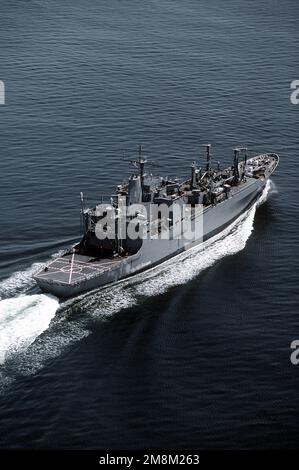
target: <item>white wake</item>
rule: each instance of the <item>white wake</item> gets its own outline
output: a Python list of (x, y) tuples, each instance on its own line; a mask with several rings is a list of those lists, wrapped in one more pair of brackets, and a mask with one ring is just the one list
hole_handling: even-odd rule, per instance
[(42, 332), (47, 329), (58, 308), (59, 304), (58, 299), (49, 295), (39, 294), (41, 295), (19, 296), (21, 297), (7, 299), (0, 301), (0, 364), (3, 364), (12, 354), (26, 350)]
[[(32, 276), (43, 266), (43, 263), (34, 263), (29, 267), (25, 270), (17, 271), (11, 274), (11, 276), (5, 279), (0, 282), (0, 298), (6, 298), (22, 294), (27, 292), (31, 288), (35, 286), (36, 284)], [(60, 256), (63, 252), (63, 250), (59, 250), (59, 251), (51, 255), (51, 259)]]

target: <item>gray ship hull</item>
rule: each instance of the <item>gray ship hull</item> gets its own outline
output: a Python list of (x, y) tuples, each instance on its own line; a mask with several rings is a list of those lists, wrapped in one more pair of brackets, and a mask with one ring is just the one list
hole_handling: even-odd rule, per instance
[[(63, 298), (70, 297), (95, 289), (107, 284), (115, 282), (155, 266), (213, 237), (222, 231), (255, 203), (261, 195), (270, 174), (264, 179), (249, 178), (241, 187), (235, 188), (229, 198), (217, 204), (206, 207), (203, 212), (202, 225), (202, 235), (199, 239), (189, 240), (182, 237), (178, 239), (163, 240), (153, 238), (144, 240), (140, 249), (137, 253), (130, 256), (117, 259), (91, 263), (87, 256), (69, 254), (56, 259), (48, 264), (47, 271), (42, 270), (35, 275), (35, 280), (42, 290)], [(72, 275), (70, 280), (70, 265), (72, 265)]]

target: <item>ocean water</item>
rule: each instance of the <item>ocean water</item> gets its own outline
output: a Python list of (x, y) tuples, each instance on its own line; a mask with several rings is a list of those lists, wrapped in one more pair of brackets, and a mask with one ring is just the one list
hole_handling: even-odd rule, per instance
[[(251, 448), (298, 447), (299, 406), (298, 402), (299, 368), (290, 363), (290, 343), (299, 337), (298, 255), (299, 229), (298, 207), (299, 107), (290, 103), (290, 82), (299, 78), (298, 1), (210, 0), (103, 0), (97, 3), (90, 0), (2, 0), (0, 7), (0, 79), (5, 83), (6, 105), (0, 107), (0, 448), (132, 449), (137, 448)], [(80, 237), (79, 190), (92, 202), (102, 193), (109, 193), (130, 171), (126, 160), (134, 157), (141, 142), (153, 165), (150, 171), (182, 176), (189, 174), (191, 161), (203, 159), (203, 143), (212, 142), (214, 159), (229, 165), (235, 145), (247, 145), (252, 152), (277, 152), (281, 158), (263, 206), (252, 208), (240, 221), (203, 249), (193, 250), (147, 273), (63, 303), (38, 291), (31, 277), (41, 264)]]

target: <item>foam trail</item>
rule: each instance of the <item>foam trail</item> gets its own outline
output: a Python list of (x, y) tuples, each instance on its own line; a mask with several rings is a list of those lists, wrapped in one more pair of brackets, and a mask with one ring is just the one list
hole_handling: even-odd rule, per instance
[(272, 180), (268, 180), (265, 187), (263, 192), (261, 196), (257, 202), (257, 207), (258, 207), (265, 203), (267, 200), (270, 194), (277, 193), (277, 190), (275, 184)]
[(52, 296), (42, 294), (38, 295), (32, 295), (28, 296), (24, 295), (19, 297), (7, 299), (0, 301), (0, 364), (3, 364), (12, 355), (17, 352), (21, 352), (27, 349), (41, 333), (47, 329), (59, 306), (58, 299)]
[[(0, 299), (15, 296), (19, 294), (23, 294), (36, 284), (32, 276), (36, 272), (43, 266), (43, 263), (34, 263), (28, 268), (24, 270), (15, 272), (9, 277), (0, 282)], [(54, 253), (51, 257), (53, 258), (60, 255), (63, 251), (62, 249), (58, 252)]]
[(41, 263), (35, 263), (27, 269), (23, 271), (18, 271), (14, 273), (8, 278), (0, 282), (0, 298), (11, 296), (23, 293), (30, 288), (34, 286), (35, 282), (32, 277), (33, 275), (42, 265)]

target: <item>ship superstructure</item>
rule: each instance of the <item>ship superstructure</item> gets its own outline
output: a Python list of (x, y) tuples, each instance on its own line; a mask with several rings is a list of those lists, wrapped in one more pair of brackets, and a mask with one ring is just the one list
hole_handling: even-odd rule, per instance
[(234, 148), (233, 165), (221, 170), (219, 162), (214, 168), (211, 162), (211, 146), (206, 144), (206, 159), (204, 168), (199, 168), (195, 161), (191, 165), (191, 171), (187, 179), (167, 178), (160, 176), (147, 175), (145, 171), (147, 161), (139, 147), (139, 158), (131, 162), (136, 170), (127, 181), (117, 186), (115, 194), (110, 197), (108, 201), (101, 200), (98, 205), (87, 209), (81, 192), (81, 207), (83, 234), (81, 241), (60, 256), (52, 260), (34, 276), (41, 289), (61, 297), (70, 297), (132, 275), (158, 264), (212, 237), (220, 232), (254, 204), (261, 194), (268, 179), (278, 165), (279, 157), (273, 153), (254, 156), (249, 158), (246, 148)]

